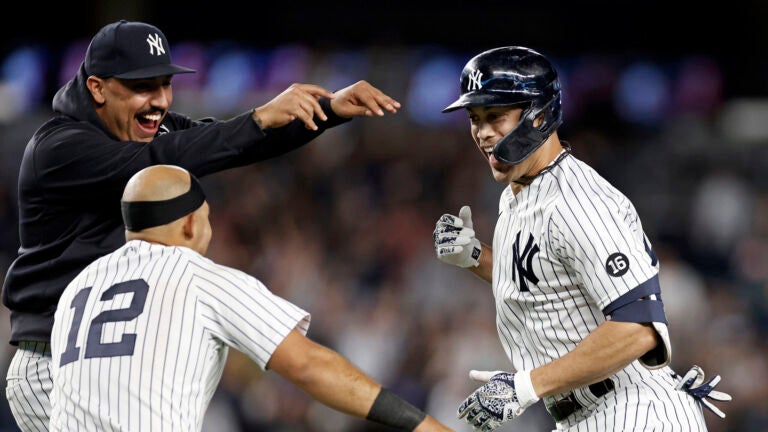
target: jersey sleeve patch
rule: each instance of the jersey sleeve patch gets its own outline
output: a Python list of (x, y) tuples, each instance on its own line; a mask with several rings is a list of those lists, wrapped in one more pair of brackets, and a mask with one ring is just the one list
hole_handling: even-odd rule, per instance
[(622, 276), (628, 272), (629, 268), (629, 261), (626, 255), (620, 252), (617, 252), (610, 254), (605, 263), (605, 269), (608, 275), (614, 277), (618, 277)]

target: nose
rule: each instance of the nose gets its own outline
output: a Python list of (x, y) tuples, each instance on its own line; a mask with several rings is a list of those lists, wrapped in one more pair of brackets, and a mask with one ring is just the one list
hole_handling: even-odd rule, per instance
[(494, 130), (489, 122), (479, 122), (476, 126), (476, 134), (478, 139), (480, 143), (494, 136), (495, 132)]
[(173, 99), (172, 90), (170, 86), (159, 86), (152, 92), (152, 96), (150, 100), (150, 103), (153, 108), (160, 109), (166, 112), (169, 108)]

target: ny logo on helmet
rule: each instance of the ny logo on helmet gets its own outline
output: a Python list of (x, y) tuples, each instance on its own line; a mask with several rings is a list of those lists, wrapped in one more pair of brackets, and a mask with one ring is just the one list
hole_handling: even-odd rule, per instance
[[(156, 32), (154, 35), (150, 34), (146, 40), (149, 45), (150, 54), (154, 54), (159, 55), (165, 54), (165, 50), (163, 46), (162, 40)], [(155, 54), (155, 49), (157, 51)]]
[(482, 72), (478, 70), (474, 70), (469, 74), (468, 79), (469, 80), (468, 85), (467, 91), (482, 89)]

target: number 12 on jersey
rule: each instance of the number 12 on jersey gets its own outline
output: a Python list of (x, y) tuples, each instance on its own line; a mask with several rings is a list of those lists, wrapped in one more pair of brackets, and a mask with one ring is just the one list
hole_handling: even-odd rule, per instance
[[(86, 324), (88, 333), (86, 338), (84, 358), (111, 357), (117, 356), (132, 355), (134, 351), (136, 339), (136, 333), (124, 333), (120, 341), (108, 343), (101, 343), (102, 335), (105, 324), (131, 321), (137, 317), (143, 312), (148, 292), (148, 284), (142, 278), (118, 283), (105, 290), (98, 301), (108, 301), (114, 299), (116, 295), (132, 293), (132, 300), (128, 307), (102, 311)], [(86, 304), (93, 287), (87, 287), (80, 290), (74, 297), (69, 307), (74, 309), (74, 318), (68, 334), (66, 349), (62, 353), (60, 360), (60, 367), (77, 360), (79, 356), (81, 347), (76, 346), (77, 336), (81, 327)]]

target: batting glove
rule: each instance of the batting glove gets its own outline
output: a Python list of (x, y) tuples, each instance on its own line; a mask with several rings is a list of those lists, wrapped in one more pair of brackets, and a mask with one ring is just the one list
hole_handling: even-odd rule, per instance
[(496, 429), (509, 420), (519, 416), (529, 407), (539, 400), (534, 390), (530, 377), (530, 371), (521, 371), (514, 374), (500, 371), (479, 371), (471, 370), (469, 378), (486, 383), (470, 395), (459, 407), (457, 413), (458, 418), (462, 418), (473, 427), (475, 431), (489, 432)]
[(685, 391), (701, 402), (703, 406), (722, 418), (726, 417), (725, 413), (712, 404), (708, 399), (720, 401), (732, 401), (732, 396), (726, 393), (714, 390), (714, 387), (722, 380), (719, 374), (704, 383), (705, 374), (701, 367), (694, 365), (679, 381), (675, 388), (681, 391)]
[(479, 258), (481, 251), (481, 243), (475, 236), (471, 214), (471, 210), (469, 206), (463, 206), (460, 210), (458, 217), (448, 214), (443, 214), (437, 222), (433, 235), (435, 250), (438, 258), (443, 262), (465, 268), (472, 266), (477, 267), (479, 264)]

